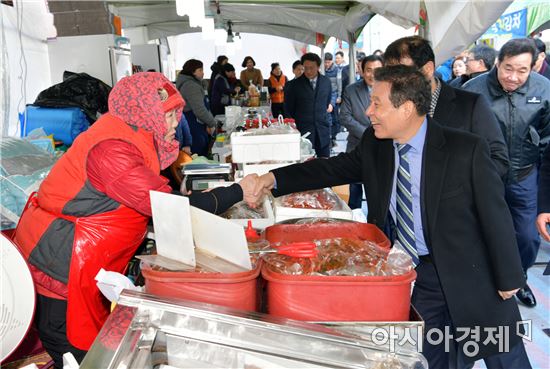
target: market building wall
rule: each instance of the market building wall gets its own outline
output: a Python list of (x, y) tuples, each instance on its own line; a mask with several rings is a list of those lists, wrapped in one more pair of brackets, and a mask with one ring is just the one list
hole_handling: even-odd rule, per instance
[(14, 7), (2, 4), (0, 14), (2, 25), (2, 34), (0, 38), (0, 69), (2, 84), (0, 91), (0, 114), (1, 132), (3, 136), (19, 136), (20, 131), (18, 113), (23, 111), (26, 104), (32, 103), (40, 92), (51, 85), (50, 66), (48, 55), (48, 48), (46, 40), (56, 36), (56, 31), (53, 25), (53, 16), (47, 12), (46, 2), (41, 1), (15, 2)]

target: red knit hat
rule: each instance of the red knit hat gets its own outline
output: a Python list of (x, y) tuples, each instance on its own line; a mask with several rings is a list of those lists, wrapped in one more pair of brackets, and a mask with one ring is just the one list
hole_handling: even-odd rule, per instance
[[(165, 168), (175, 161), (179, 152), (179, 144), (177, 140), (167, 142), (164, 138), (168, 130), (166, 122), (165, 113), (175, 109), (178, 121), (180, 120), (185, 103), (179, 92), (175, 87), (163, 74), (154, 72), (143, 72), (121, 79), (114, 87), (109, 96), (109, 112), (131, 125), (153, 132), (161, 168)], [(169, 97), (163, 102), (159, 94), (160, 89), (165, 89)]]

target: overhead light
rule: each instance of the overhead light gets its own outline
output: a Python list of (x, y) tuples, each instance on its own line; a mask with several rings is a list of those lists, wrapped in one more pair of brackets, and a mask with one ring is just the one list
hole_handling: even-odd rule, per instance
[(228, 27), (227, 34), (227, 43), (233, 43), (234, 39), (234, 38), (232, 30), (232, 22), (230, 21), (227, 22)]
[(215, 32), (214, 19), (212, 18), (206, 18), (205, 21), (202, 26), (202, 36), (203, 40), (214, 40), (215, 38)]

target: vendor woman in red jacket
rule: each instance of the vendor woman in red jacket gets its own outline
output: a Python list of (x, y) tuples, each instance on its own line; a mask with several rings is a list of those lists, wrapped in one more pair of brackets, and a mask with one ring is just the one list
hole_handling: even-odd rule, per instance
[[(101, 268), (111, 271), (122, 272), (144, 238), (151, 213), (149, 190), (171, 193), (167, 178), (160, 176), (160, 170), (169, 166), (178, 157), (179, 145), (174, 138), (176, 126), (181, 116), (184, 102), (176, 88), (161, 73), (137, 73), (118, 82), (109, 95), (109, 112), (101, 117), (90, 129), (79, 136), (69, 150), (58, 161), (40, 187), (37, 195), (31, 199), (17, 227), (15, 241), (29, 262), (38, 294), (37, 301), (36, 323), (43, 346), (54, 360), (56, 368), (62, 368), (62, 354), (72, 352), (78, 361), (82, 360), (109, 314), (109, 304), (99, 291), (93, 278)], [(255, 179), (248, 177), (233, 186), (190, 195), (190, 204), (218, 214), (240, 200)]]

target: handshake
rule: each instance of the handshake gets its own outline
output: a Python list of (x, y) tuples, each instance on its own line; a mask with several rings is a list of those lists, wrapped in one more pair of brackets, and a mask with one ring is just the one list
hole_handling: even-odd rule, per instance
[(252, 208), (256, 208), (260, 204), (263, 197), (270, 192), (273, 188), (275, 184), (275, 176), (270, 172), (259, 177), (257, 174), (250, 174), (244, 177), (239, 183), (242, 189), (243, 193), (243, 200)]

